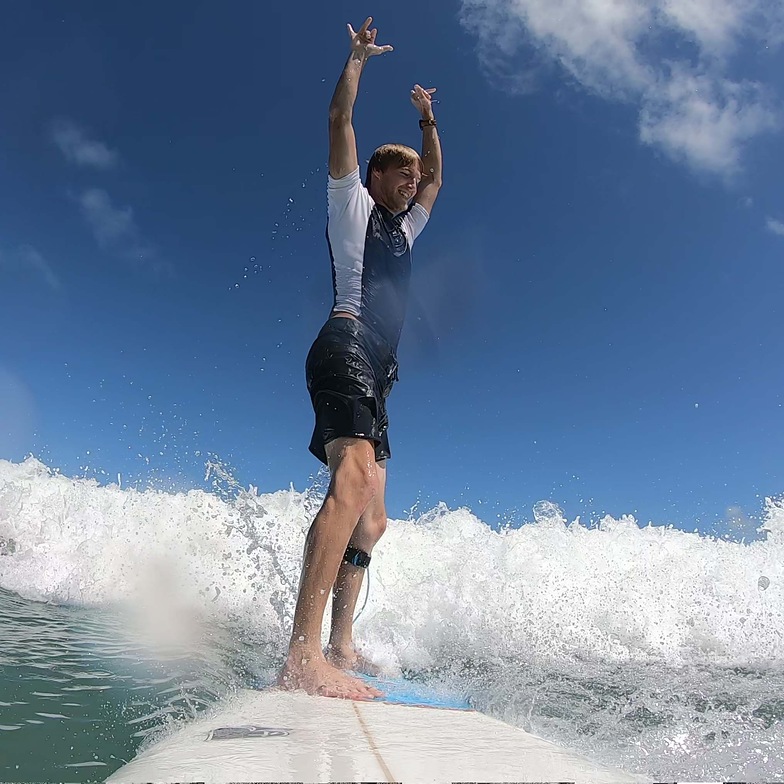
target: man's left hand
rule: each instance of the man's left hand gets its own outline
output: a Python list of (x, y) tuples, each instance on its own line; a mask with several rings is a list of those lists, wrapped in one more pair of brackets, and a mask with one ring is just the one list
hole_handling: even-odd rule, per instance
[(420, 112), (423, 119), (433, 119), (432, 100), (432, 94), (436, 92), (436, 88), (431, 88), (425, 89), (416, 83), (410, 93), (411, 102)]

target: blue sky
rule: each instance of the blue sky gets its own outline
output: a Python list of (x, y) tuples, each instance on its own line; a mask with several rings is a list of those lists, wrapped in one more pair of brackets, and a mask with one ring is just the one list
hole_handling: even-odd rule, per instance
[(358, 27), (369, 13), (393, 52), (368, 63), (354, 117), (361, 162), (386, 140), (419, 146), (420, 135), (407, 93), (414, 82), (438, 88), (437, 115), (444, 149), (445, 187), (415, 250), (412, 299), (400, 349), (400, 381), (390, 401), (389, 515), (400, 516), (413, 506), (466, 505), (488, 522), (527, 519), (537, 499), (556, 500), (570, 519), (634, 513), (640, 521), (725, 532), (728, 518), (759, 515), (765, 496), (784, 493), (783, 429), (784, 153), (784, 13), (776, 2), (717, 0), (593, 3), (548, 0), (433, 2), (289, 4), (183, 2), (110, 4), (86, 1), (69, 8), (53, 2), (16, 3), (5, 9), (0, 52), (0, 457), (18, 460), (31, 453), (67, 474), (184, 488), (201, 484), (208, 454), (228, 462), (239, 482), (267, 491), (308, 485), (319, 465), (306, 449), (313, 421), (303, 379), (304, 355), (330, 307), (331, 281), (324, 231), (327, 105), (348, 51), (347, 21)]

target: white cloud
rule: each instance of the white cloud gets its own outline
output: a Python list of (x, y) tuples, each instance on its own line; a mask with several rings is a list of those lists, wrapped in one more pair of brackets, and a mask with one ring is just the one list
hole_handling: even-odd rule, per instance
[(51, 288), (55, 290), (60, 288), (60, 282), (49, 263), (45, 259), (36, 249), (31, 246), (26, 245), (8, 253), (0, 252), (0, 267), (8, 270), (13, 269), (31, 272), (39, 277)]
[(663, 19), (697, 42), (704, 51), (719, 55), (723, 55), (734, 49), (737, 36), (752, 25), (761, 4), (756, 0), (664, 0), (661, 4)]
[(157, 260), (157, 251), (143, 239), (135, 221), (133, 210), (130, 206), (118, 207), (113, 204), (109, 195), (105, 190), (95, 188), (84, 191), (77, 199), (82, 215), (90, 228), (99, 247), (135, 262), (145, 264), (157, 274), (173, 275), (173, 269), (170, 263)]
[(41, 276), (47, 284), (53, 289), (59, 289), (60, 283), (51, 266), (37, 250), (31, 246), (23, 246), (19, 250), (17, 255), (23, 266), (33, 270)]
[(640, 116), (640, 137), (643, 142), (659, 146), (674, 159), (683, 161), (700, 170), (731, 173), (739, 168), (741, 150), (744, 144), (762, 132), (776, 127), (774, 110), (760, 85), (752, 83), (739, 83), (686, 69), (677, 64), (662, 82), (645, 97)]
[(82, 214), (92, 231), (97, 243), (103, 250), (121, 245), (137, 244), (139, 233), (134, 220), (132, 207), (118, 208), (112, 205), (111, 199), (106, 191), (101, 189), (90, 189), (82, 193), (78, 200)]
[(89, 166), (100, 169), (111, 169), (116, 165), (119, 159), (118, 153), (110, 149), (102, 142), (87, 138), (84, 131), (72, 121), (67, 119), (59, 119), (54, 122), (51, 129), (52, 139), (69, 162), (82, 166)]
[(784, 237), (784, 222), (774, 219), (769, 217), (766, 224), (769, 231), (777, 235)]
[(539, 63), (555, 64), (585, 88), (604, 97), (636, 103), (640, 111), (640, 139), (697, 170), (729, 175), (738, 169), (743, 146), (759, 134), (777, 128), (779, 120), (767, 87), (754, 81), (729, 78), (727, 60), (745, 44), (778, 43), (784, 19), (784, 4), (771, 5), (765, 0), (462, 0), (461, 22), (477, 36), (480, 61), (491, 77), (500, 77), (507, 86), (531, 89), (538, 69), (520, 60), (534, 52)]

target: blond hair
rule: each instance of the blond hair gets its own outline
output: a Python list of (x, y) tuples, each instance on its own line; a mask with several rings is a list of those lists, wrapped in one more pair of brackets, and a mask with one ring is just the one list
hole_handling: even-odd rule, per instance
[(365, 185), (366, 189), (370, 187), (371, 179), (373, 170), (384, 172), (391, 166), (403, 167), (417, 164), (421, 176), (424, 172), (424, 167), (420, 155), (413, 149), (405, 145), (390, 142), (376, 149), (368, 163)]

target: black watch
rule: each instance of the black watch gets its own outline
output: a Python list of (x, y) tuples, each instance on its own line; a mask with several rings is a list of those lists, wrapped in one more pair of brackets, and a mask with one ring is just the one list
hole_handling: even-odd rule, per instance
[(427, 120), (423, 119), (419, 119), (419, 125), (420, 129), (424, 129), (425, 127), (430, 126), (437, 127), (436, 119), (429, 119)]

